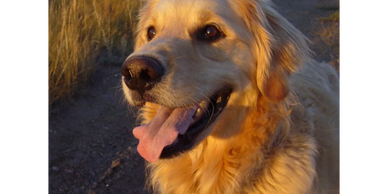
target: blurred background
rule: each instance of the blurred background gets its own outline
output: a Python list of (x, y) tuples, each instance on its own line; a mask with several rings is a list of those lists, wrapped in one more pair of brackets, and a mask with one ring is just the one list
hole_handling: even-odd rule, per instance
[[(136, 118), (137, 108), (128, 107), (124, 100), (121, 88), (121, 66), (125, 59), (133, 50), (133, 40), (137, 19), (138, 8), (143, 4), (138, 0), (49, 0), (49, 7), (49, 181), (49, 193), (148, 193), (144, 188), (145, 180), (144, 161), (136, 152), (137, 141), (131, 133), (132, 128), (138, 124)], [(315, 53), (314, 58), (318, 61), (327, 61), (339, 71), (339, 0), (274, 0), (277, 10), (311, 40), (310, 47)]]

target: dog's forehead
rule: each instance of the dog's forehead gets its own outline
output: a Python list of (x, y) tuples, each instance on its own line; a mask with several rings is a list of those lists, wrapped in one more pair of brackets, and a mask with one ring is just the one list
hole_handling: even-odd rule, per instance
[(159, 0), (155, 8), (156, 9), (167, 12), (174, 11), (182, 11), (186, 9), (187, 10), (198, 10), (206, 8), (210, 8), (210, 6), (217, 6), (220, 2), (220, 0)]
[[(215, 0), (159, 0), (154, 9), (152, 14), (155, 18), (159, 19), (163, 19), (167, 18), (170, 20), (187, 20), (194, 21), (196, 20), (205, 21), (215, 17), (220, 16), (231, 9), (228, 6), (227, 1)], [(187, 21), (184, 22), (187, 24)]]

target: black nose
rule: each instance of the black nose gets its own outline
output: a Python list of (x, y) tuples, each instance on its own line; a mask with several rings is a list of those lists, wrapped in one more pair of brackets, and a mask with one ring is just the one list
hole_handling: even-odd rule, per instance
[(128, 88), (134, 90), (138, 91), (140, 93), (144, 93), (144, 91), (151, 89), (154, 85), (160, 81), (162, 76), (164, 72), (164, 69), (160, 61), (154, 58), (146, 56), (134, 56), (136, 57), (131, 57), (126, 60), (123, 64), (121, 72), (124, 77), (124, 81)]

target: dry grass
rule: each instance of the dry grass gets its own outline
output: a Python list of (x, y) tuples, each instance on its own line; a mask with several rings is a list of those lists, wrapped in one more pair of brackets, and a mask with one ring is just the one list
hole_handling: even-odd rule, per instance
[(70, 98), (78, 88), (84, 84), (91, 72), (99, 61), (105, 57), (105, 62), (116, 59), (120, 59), (129, 54), (132, 50), (132, 40), (136, 22), (136, 12), (141, 3), (139, 0), (49, 0), (49, 103), (51, 108), (52, 103), (61, 99)]
[(316, 7), (319, 9), (332, 11), (335, 10), (333, 11), (339, 10), (339, 6), (337, 5), (320, 5)]
[(332, 60), (330, 63), (336, 68), (337, 72), (339, 72), (339, 12), (338, 10), (333, 13), (328, 16), (329, 17), (321, 18), (320, 20), (322, 23), (322, 30), (318, 32), (318, 33), (322, 40), (324, 44), (328, 45), (332, 50), (330, 53)]

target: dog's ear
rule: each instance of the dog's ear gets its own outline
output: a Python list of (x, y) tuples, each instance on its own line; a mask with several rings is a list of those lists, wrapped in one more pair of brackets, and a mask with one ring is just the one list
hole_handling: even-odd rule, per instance
[(296, 71), (297, 68), (305, 62), (310, 59), (310, 51), (306, 42), (307, 40), (303, 34), (294, 27), (284, 18), (272, 8), (270, 2), (247, 0), (242, 0), (239, 9), (243, 12), (242, 16), (249, 29), (254, 36), (255, 40), (254, 51), (257, 61), (257, 84), (260, 91), (265, 97), (274, 102), (279, 102), (285, 98), (289, 93), (288, 84), (288, 79), (291, 73)]

